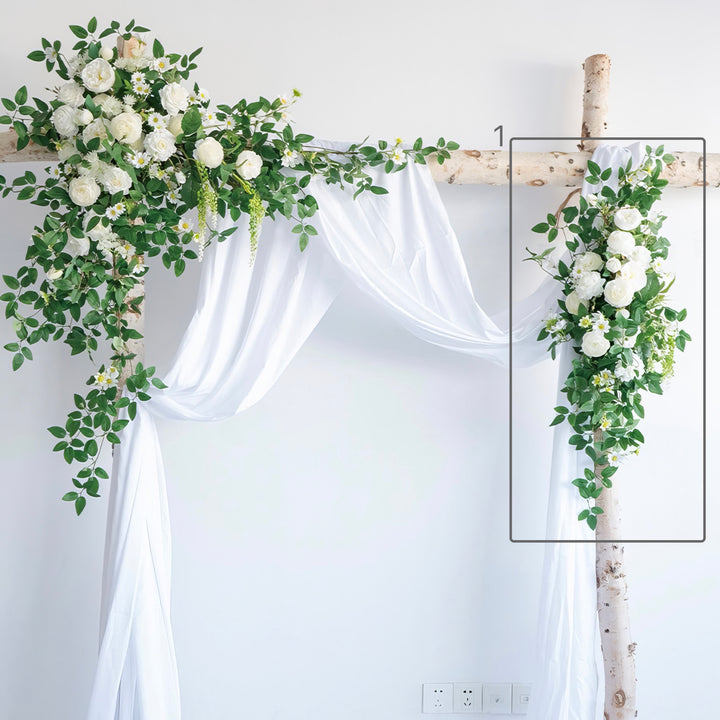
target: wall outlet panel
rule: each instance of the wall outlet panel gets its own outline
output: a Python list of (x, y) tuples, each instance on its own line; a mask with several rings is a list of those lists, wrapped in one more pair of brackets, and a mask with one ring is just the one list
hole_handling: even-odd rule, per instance
[(531, 690), (531, 684), (527, 683), (513, 683), (512, 696), (512, 714), (527, 714), (529, 709)]
[(511, 714), (512, 710), (512, 684), (508, 683), (495, 683), (491, 684), (483, 684), (483, 712), (490, 714)]
[(453, 683), (453, 713), (460, 714), (482, 713), (483, 709), (482, 699), (483, 691), (483, 687), (482, 683)]
[(422, 712), (425, 714), (432, 714), (451, 713), (453, 704), (453, 687), (452, 683), (427, 683), (423, 684), (422, 701)]

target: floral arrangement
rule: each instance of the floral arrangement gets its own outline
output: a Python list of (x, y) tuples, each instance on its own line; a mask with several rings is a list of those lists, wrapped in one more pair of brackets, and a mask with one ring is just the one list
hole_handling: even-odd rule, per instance
[[(41, 181), (30, 171), (10, 182), (0, 175), (2, 197), (12, 194), (48, 209), (42, 226), (35, 227), (24, 264), (15, 275), (3, 275), (8, 291), (0, 295), (18, 339), (4, 347), (13, 354), (14, 371), (33, 358), (31, 346), (41, 341), (64, 341), (73, 355), (87, 353), (93, 361), (102, 341), (109, 341), (110, 357), (88, 381), (89, 393), (74, 395), (75, 407), (64, 425), (50, 428), (66, 461), (83, 465), (73, 479), (74, 489), (63, 497), (80, 513), (108, 474), (98, 463), (103, 443), (118, 444), (118, 432), (135, 417), (137, 402), (149, 399), (150, 386), (164, 387), (152, 367), (143, 367), (132, 350), (132, 343), (143, 336), (127, 322), (143, 301), (142, 278), (149, 269), (145, 259), (160, 256), (163, 265), (180, 277), (188, 260), (200, 259), (210, 241), (223, 240), (236, 229), (217, 231), (217, 217), (249, 215), (252, 253), (256, 248), (263, 218), (281, 215), (294, 221), (301, 251), (317, 232), (311, 221), (319, 205), (307, 189), (313, 175), (360, 193), (386, 194), (365, 170), (379, 165), (388, 173), (402, 170), (410, 160), (421, 164), (432, 154), (442, 163), (458, 145), (440, 138), (435, 146), (426, 146), (420, 138), (408, 149), (399, 140), (352, 144), (343, 152), (313, 145), (313, 135), (294, 132), (289, 110), (301, 95), (298, 91), (274, 99), (213, 106), (208, 91), (189, 81), (200, 49), (186, 55), (167, 52), (161, 42), (143, 39), (148, 30), (132, 21), (122, 29), (116, 20), (100, 31), (95, 17), (85, 26), (69, 26), (77, 40), (70, 53), (63, 53), (60, 41), (42, 40), (42, 48), (29, 53), (29, 59), (43, 63), (62, 80), (48, 101), (34, 96), (30, 105), (26, 86), (1, 102), (8, 114), (0, 116), (0, 125), (10, 125), (16, 133), (18, 151), (31, 142), (57, 152), (59, 161)], [(117, 44), (105, 44), (108, 37), (117, 37)], [(117, 417), (126, 407), (129, 420)]]
[[(577, 515), (594, 531), (602, 508), (594, 504), (604, 488), (612, 487), (611, 478), (625, 458), (638, 453), (644, 437), (637, 425), (644, 416), (642, 391), (662, 394), (662, 384), (673, 375), (676, 350), (683, 351), (691, 336), (679, 326), (687, 314), (685, 309), (678, 311), (667, 305), (667, 295), (675, 279), (665, 268), (670, 242), (659, 234), (665, 217), (652, 208), (667, 181), (660, 178), (663, 167), (673, 161), (673, 157), (647, 145), (642, 163), (634, 170), (631, 163), (619, 169), (617, 191), (604, 184), (599, 193), (580, 198), (579, 207), (565, 207), (531, 229), (547, 236), (550, 246), (538, 254), (528, 250), (529, 257), (561, 284), (563, 296), (558, 302), (559, 310), (547, 318), (537, 340), (550, 339), (549, 350), (554, 358), (558, 343), (571, 342), (578, 354), (562, 390), (569, 405), (556, 407), (552, 425), (568, 422), (574, 432), (568, 441), (579, 450), (584, 450), (595, 466), (573, 482), (588, 506)], [(594, 186), (609, 180), (613, 172), (589, 161), (586, 182)], [(558, 237), (565, 239), (563, 260), (553, 261)]]

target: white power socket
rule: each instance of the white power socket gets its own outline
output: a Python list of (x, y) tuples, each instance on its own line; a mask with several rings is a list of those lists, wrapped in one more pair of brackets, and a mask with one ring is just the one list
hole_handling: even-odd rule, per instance
[(473, 713), (477, 714), (482, 713), (483, 709), (482, 701), (483, 687), (482, 683), (453, 683), (453, 712), (459, 714)]
[(422, 712), (426, 714), (430, 714), (451, 713), (453, 709), (453, 687), (452, 683), (441, 683), (429, 684), (423, 684), (422, 703)]

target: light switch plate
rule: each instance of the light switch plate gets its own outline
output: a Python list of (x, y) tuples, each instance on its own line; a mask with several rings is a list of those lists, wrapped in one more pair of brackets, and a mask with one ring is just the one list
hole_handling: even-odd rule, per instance
[(531, 688), (531, 684), (527, 683), (514, 683), (512, 691), (512, 714), (527, 714), (530, 702)]
[(512, 708), (512, 684), (507, 683), (483, 684), (483, 712), (490, 714), (511, 714)]

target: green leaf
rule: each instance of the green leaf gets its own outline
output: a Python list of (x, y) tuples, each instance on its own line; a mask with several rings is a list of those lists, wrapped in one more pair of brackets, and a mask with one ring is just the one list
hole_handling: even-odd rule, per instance
[(70, 25), (69, 27), (73, 34), (77, 37), (83, 39), (88, 37), (88, 32), (84, 27), (76, 25)]
[(97, 28), (97, 20), (94, 16), (89, 22), (87, 27), (88, 31), (90, 34), (94, 34), (96, 32)]
[(537, 233), (544, 233), (548, 232), (549, 228), (549, 227), (548, 223), (539, 223), (537, 224), (531, 228), (531, 231)]
[(550, 427), (560, 424), (565, 419), (565, 415), (557, 415), (552, 421), (550, 424)]
[(86, 498), (83, 496), (79, 496), (75, 501), (75, 510), (78, 517), (82, 513), (86, 505)]
[(388, 194), (389, 191), (385, 188), (381, 186), (378, 186), (374, 185), (369, 188), (370, 192), (377, 195), (381, 195)]
[(587, 166), (588, 171), (595, 176), (601, 176), (602, 171), (599, 165), (593, 161), (589, 159)]
[(578, 515), (578, 520), (581, 521), (586, 520), (590, 513), (591, 512), (587, 509), (583, 509)]
[(21, 353), (16, 353), (13, 358), (12, 365), (13, 371), (16, 371), (22, 366), (25, 359), (24, 355)]
[(163, 389), (167, 388), (167, 386), (161, 379), (157, 378), (153, 378), (152, 381), (152, 385), (159, 389)]
[(54, 436), (58, 438), (63, 438), (66, 436), (66, 432), (64, 428), (59, 426), (54, 426), (47, 429)]
[(597, 524), (597, 517), (594, 515), (589, 515), (587, 518), (587, 523), (591, 530), (595, 531)]
[(73, 491), (66, 493), (62, 498), (63, 501), (75, 501), (78, 497), (78, 493)]
[(26, 103), (28, 95), (27, 89), (24, 85), (15, 93), (15, 103), (18, 105), (22, 105)]
[(6, 285), (12, 290), (16, 290), (20, 288), (20, 283), (15, 277), (7, 275), (2, 275), (3, 279)]
[(190, 135), (196, 132), (202, 126), (202, 118), (197, 106), (191, 106), (183, 116), (181, 124), (184, 135)]
[(45, 61), (46, 57), (44, 52), (40, 50), (35, 50), (37, 51), (33, 51), (27, 56), (31, 61), (40, 62)]
[(159, 40), (155, 39), (153, 43), (153, 58), (160, 58), (165, 54), (163, 46)]

